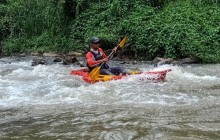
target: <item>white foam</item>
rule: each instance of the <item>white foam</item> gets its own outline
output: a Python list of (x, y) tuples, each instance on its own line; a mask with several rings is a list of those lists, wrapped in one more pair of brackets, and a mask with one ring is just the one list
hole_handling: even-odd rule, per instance
[(143, 74), (131, 76), (129, 76), (120, 80), (90, 84), (86, 83), (78, 76), (69, 75), (72, 69), (78, 69), (78, 67), (66, 67), (58, 64), (46, 66), (44, 65), (40, 65), (33, 67), (30, 66), (30, 62), (18, 62), (20, 63), (3, 64), (3, 67), (12, 69), (11, 73), (0, 77), (0, 106), (4, 107), (15, 106), (13, 107), (24, 105), (24, 106), (35, 105), (71, 104), (94, 105), (128, 104), (157, 104), (166, 105), (189, 104), (197, 103), (201, 98), (201, 97), (180, 92), (178, 90), (170, 93), (173, 89), (173, 87), (169, 85), (180, 86), (178, 85), (184, 86), (185, 82), (193, 86), (196, 80), (198, 86), (203, 86), (198, 84), (200, 82), (205, 84), (209, 83), (213, 83), (209, 81), (218, 81), (218, 78), (214, 76), (200, 76), (190, 72), (186, 72), (184, 68), (175, 66), (164, 66), (151, 69), (151, 71), (158, 71), (170, 68), (173, 70), (167, 74), (167, 82), (161, 83), (157, 83), (142, 81), (140, 79), (147, 76)]

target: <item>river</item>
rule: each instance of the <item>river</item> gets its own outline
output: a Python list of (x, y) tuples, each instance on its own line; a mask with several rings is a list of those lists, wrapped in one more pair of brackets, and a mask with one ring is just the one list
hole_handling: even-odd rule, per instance
[(56, 64), (31, 66), (32, 59), (28, 58), (9, 58), (0, 58), (0, 140), (7, 140), (11, 139), (22, 140), (36, 140), (40, 139), (55, 140), (67, 139), (118, 140), (212, 140), (220, 139), (220, 64), (199, 64), (179, 66), (163, 65), (165, 66), (154, 67), (153, 65), (142, 62), (135, 64), (124, 64), (125, 67), (131, 69), (138, 69), (143, 71), (156, 70), (171, 68), (173, 70), (168, 73), (165, 82), (154, 82), (147, 80), (139, 80), (143, 78), (136, 76), (131, 76), (120, 80), (90, 84), (86, 83), (78, 76), (70, 75), (71, 70), (81, 68), (76, 65), (70, 65), (66, 66), (58, 63)]

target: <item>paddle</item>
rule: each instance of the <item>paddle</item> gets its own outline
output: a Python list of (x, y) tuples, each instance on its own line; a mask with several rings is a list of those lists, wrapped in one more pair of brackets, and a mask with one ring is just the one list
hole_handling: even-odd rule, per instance
[[(94, 81), (98, 78), (101, 67), (104, 63), (103, 61), (102, 64), (99, 66), (93, 69), (89, 74), (90, 79), (93, 81)], [(121, 49), (124, 45), (126, 41), (126, 38), (128, 37), (124, 36), (122, 40), (120, 42), (116, 47), (116, 51), (118, 47), (121, 47)], [(108, 59), (112, 57), (115, 52), (113, 51), (112, 51), (107, 58), (108, 58)]]

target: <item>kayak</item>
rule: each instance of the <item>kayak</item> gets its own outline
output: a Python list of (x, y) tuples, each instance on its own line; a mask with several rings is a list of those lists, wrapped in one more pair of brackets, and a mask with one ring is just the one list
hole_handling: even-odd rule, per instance
[(171, 71), (171, 69), (169, 69), (158, 71), (153, 71), (143, 72), (133, 71), (129, 72), (132, 74), (128, 75), (99, 75), (97, 79), (94, 81), (90, 79), (88, 69), (87, 67), (84, 68), (76, 70), (72, 70), (70, 74), (73, 75), (81, 76), (84, 81), (88, 83), (94, 83), (102, 81), (102, 82), (114, 80), (118, 80), (124, 78), (128, 76), (140, 74), (142, 74), (146, 75), (146, 80), (161, 81), (165, 81), (166, 76), (167, 72)]

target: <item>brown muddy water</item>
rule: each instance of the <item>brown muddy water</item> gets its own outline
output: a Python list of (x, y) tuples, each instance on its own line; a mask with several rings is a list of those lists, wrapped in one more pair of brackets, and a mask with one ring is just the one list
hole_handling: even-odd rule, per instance
[[(144, 71), (154, 70), (173, 69), (167, 75), (165, 82), (154, 82), (147, 80), (139, 80), (144, 78), (140, 76), (131, 76), (121, 80), (88, 84), (83, 81), (79, 76), (71, 76), (69, 71), (80, 68), (76, 65), (66, 66), (59, 64), (31, 66), (31, 58), (16, 59), (10, 58), (0, 58), (0, 140), (9, 140), (13, 139), (20, 140), (37, 140), (41, 139), (54, 140), (72, 139), (111, 140), (205, 140), (216, 140), (220, 139), (220, 64), (175, 66), (167, 65), (155, 67), (144, 62), (136, 64), (127, 64), (123, 66), (129, 69), (138, 69)], [(118, 64), (118, 62), (113, 62), (113, 64)]]

